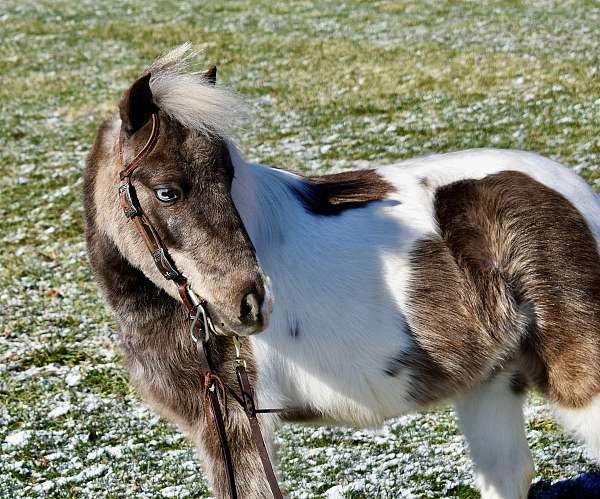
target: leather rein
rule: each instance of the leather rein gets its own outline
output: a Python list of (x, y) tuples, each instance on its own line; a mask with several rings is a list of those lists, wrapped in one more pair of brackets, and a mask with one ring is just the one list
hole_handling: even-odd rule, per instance
[(144, 242), (162, 276), (167, 280), (173, 281), (178, 287), (178, 291), (191, 322), (190, 327), (191, 338), (195, 344), (204, 381), (204, 409), (207, 423), (209, 419), (209, 407), (212, 414), (213, 424), (218, 436), (225, 465), (229, 491), (231, 499), (237, 499), (238, 495), (235, 482), (235, 476), (231, 452), (225, 428), (225, 416), (221, 408), (221, 404), (227, 409), (227, 392), (242, 406), (249, 421), (252, 437), (256, 446), (274, 499), (283, 499), (264, 441), (256, 414), (263, 413), (281, 412), (277, 409), (256, 409), (253, 390), (246, 369), (246, 362), (241, 355), (240, 341), (237, 336), (232, 337), (236, 353), (234, 364), (240, 395), (233, 389), (223, 383), (215, 373), (212, 363), (209, 341), (211, 333), (216, 334), (206, 310), (206, 301), (198, 297), (192, 289), (186, 277), (178, 271), (166, 248), (148, 217), (143, 213), (131, 181), (131, 176), (153, 150), (158, 140), (160, 131), (160, 120), (157, 113), (153, 113), (151, 133), (145, 145), (129, 164), (125, 165), (123, 157), (123, 142), (120, 134), (118, 146), (119, 161), (122, 168), (119, 173), (120, 183), (118, 190), (120, 203), (126, 217), (131, 220)]

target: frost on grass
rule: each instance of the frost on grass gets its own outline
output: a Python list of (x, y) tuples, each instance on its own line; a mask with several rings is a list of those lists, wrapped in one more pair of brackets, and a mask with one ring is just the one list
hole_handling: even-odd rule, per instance
[[(472, 487), (472, 469), (467, 455), (465, 441), (458, 431), (454, 414), (449, 409), (426, 414), (404, 416), (390, 422), (379, 430), (359, 430), (321, 428), (317, 429), (289, 426), (279, 435), (283, 451), (283, 467), (287, 474), (287, 482), (295, 490), (294, 497), (307, 498), (322, 495), (331, 499), (342, 497), (396, 498), (445, 497), (454, 496)], [(590, 471), (590, 457), (583, 448), (560, 433), (553, 423), (548, 410), (537, 397), (532, 397), (527, 407), (528, 436), (536, 465), (544, 467), (546, 477), (557, 478), (575, 476)]]
[[(0, 12), (0, 175), (0, 399), (0, 497), (206, 497), (208, 493), (197, 458), (180, 434), (145, 408), (131, 391), (119, 357), (113, 324), (99, 298), (86, 263), (81, 212), (81, 172), (97, 126), (135, 76), (160, 53), (189, 39), (204, 49), (208, 63), (219, 63), (219, 77), (247, 97), (255, 112), (240, 138), (241, 148), (252, 160), (313, 172), (362, 167), (428, 153), (484, 146), (530, 149), (566, 162), (596, 186), (599, 182), (600, 97), (597, 84), (600, 29), (600, 10), (583, 2), (470, 3), (468, 9), (458, 2), (316, 2), (314, 11), (297, 2), (232, 2), (226, 10), (217, 3), (172, 2), (158, 11), (152, 3), (84, 0), (37, 3), (3, 0)], [(474, 497), (469, 461), (452, 412), (443, 409), (429, 414), (404, 416), (375, 431), (285, 426), (279, 434), (284, 481), (294, 498)], [(537, 467), (537, 497), (556, 497), (545, 484), (597, 470), (584, 450), (558, 429), (539, 399), (532, 399), (527, 414), (529, 440)]]

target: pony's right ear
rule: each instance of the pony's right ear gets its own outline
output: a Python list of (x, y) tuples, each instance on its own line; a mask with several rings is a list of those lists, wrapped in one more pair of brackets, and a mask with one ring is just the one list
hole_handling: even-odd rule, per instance
[(122, 124), (122, 128), (127, 134), (131, 135), (144, 126), (149, 120), (152, 114), (158, 111), (158, 107), (154, 104), (150, 87), (150, 80), (151, 74), (147, 73), (134, 82), (133, 84), (124, 95), (119, 104), (119, 108)]

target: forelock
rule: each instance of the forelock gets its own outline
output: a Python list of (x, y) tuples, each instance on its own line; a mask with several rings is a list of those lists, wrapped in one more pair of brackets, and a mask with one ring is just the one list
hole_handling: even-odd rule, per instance
[(211, 84), (203, 73), (194, 69), (193, 64), (198, 55), (190, 43), (186, 43), (159, 57), (146, 71), (151, 73), (150, 84), (154, 103), (161, 110), (186, 127), (208, 134), (216, 134), (225, 139), (230, 139), (235, 130), (241, 125), (247, 114), (247, 109), (240, 97), (232, 91), (218, 85)]

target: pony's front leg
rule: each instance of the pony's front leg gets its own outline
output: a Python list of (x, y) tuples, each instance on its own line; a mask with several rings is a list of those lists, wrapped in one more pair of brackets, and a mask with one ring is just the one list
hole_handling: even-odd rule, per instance
[[(253, 441), (249, 422), (244, 412), (235, 402), (230, 400), (225, 424), (234, 470), (237, 494), (239, 499), (269, 499), (273, 497), (262, 466), (259, 454)], [(199, 450), (203, 467), (207, 475), (211, 489), (217, 499), (229, 499), (229, 492), (228, 479), (217, 432), (211, 419), (202, 418), (202, 423), (193, 436), (194, 443)], [(260, 426), (267, 449), (272, 450), (273, 427), (271, 415), (260, 416)]]
[(524, 400), (524, 394), (514, 392), (511, 386), (511, 378), (505, 373), (500, 373), (491, 380), (472, 391), (456, 402), (460, 425), (467, 440), (474, 465), (475, 479), (483, 499), (526, 499), (534, 471), (532, 459), (526, 439), (522, 407)]

